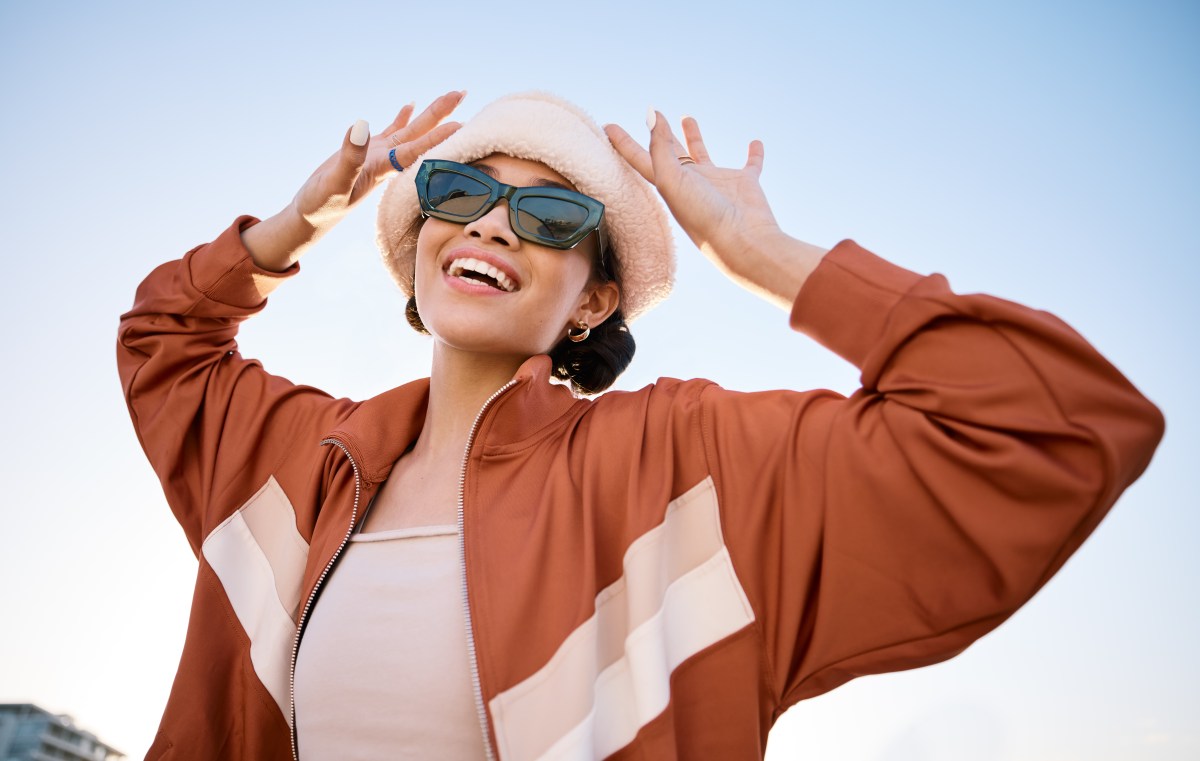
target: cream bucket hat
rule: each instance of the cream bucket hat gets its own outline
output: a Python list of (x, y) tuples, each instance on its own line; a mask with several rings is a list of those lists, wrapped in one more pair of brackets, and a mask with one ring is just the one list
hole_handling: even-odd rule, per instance
[(406, 295), (413, 296), (416, 236), (407, 234), (421, 214), (413, 175), (423, 159), (441, 159), (468, 163), (496, 153), (542, 162), (570, 181), (580, 191), (606, 205), (602, 226), (616, 258), (616, 273), (621, 289), (621, 310), (630, 322), (667, 297), (673, 285), (675, 268), (674, 248), (666, 208), (655, 190), (622, 159), (598, 125), (583, 110), (555, 96), (539, 91), (505, 96), (489, 104), (450, 137), (417, 159), (410, 168), (390, 181), (380, 200), (377, 221), (377, 242), (388, 270)]

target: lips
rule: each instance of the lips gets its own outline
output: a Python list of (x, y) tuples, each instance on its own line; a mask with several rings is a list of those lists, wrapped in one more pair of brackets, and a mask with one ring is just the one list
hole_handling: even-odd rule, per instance
[(484, 285), (504, 293), (511, 293), (520, 289), (520, 280), (510, 266), (498, 257), (479, 250), (464, 250), (451, 253), (445, 269), (447, 275), (473, 285)]

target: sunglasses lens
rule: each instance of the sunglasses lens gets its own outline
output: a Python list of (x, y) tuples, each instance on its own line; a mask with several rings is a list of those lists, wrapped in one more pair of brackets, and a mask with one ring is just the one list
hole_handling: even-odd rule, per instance
[(471, 217), (481, 210), (492, 192), (488, 186), (470, 177), (447, 171), (434, 171), (429, 177), (426, 193), (429, 204), (438, 212), (455, 217)]
[(521, 199), (517, 209), (518, 224), (528, 233), (546, 241), (559, 242), (566, 241), (579, 231), (589, 217), (589, 210), (583, 206), (564, 199), (536, 197), (528, 197)]

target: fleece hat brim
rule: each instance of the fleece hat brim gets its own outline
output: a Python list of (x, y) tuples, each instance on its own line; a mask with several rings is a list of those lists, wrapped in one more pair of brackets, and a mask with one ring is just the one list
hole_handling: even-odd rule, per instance
[(388, 270), (406, 295), (413, 295), (417, 236), (411, 232), (421, 214), (413, 175), (423, 159), (440, 159), (469, 163), (496, 153), (543, 163), (570, 181), (579, 191), (605, 204), (603, 229), (616, 260), (616, 273), (621, 289), (621, 307), (627, 321), (633, 320), (670, 295), (675, 273), (674, 246), (666, 209), (655, 189), (631, 168), (612, 146), (605, 132), (582, 110), (561, 98), (538, 91), (505, 96), (487, 105), (454, 134), (417, 159), (408, 170), (391, 179), (381, 198), (377, 219), (377, 242)]

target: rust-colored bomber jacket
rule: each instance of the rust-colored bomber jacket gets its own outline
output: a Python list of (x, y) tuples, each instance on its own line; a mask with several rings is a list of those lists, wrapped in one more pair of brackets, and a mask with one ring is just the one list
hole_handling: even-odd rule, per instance
[[(1081, 337), (1054, 316), (989, 296), (953, 294), (942, 276), (923, 277), (888, 263), (847, 239), (827, 255), (796, 298), (790, 324), (861, 368), (862, 388), (847, 399), (830, 391), (737, 393), (704, 380), (664, 380), (643, 389), (582, 400), (549, 381), (549, 358), (532, 357), (480, 412), (464, 460), (460, 515), (474, 688), (489, 753), (498, 759), (760, 759), (772, 724), (787, 707), (861, 675), (917, 667), (950, 658), (1007, 618), (1052, 576), (1148, 463), (1164, 427), (1159, 411)], [(244, 216), (213, 242), (159, 267), (144, 281), (119, 328), (118, 365), (135, 429), (200, 563), (182, 661), (149, 759), (269, 760), (292, 757), (291, 673), (306, 617), (354, 525), (398, 458), (420, 434), (429, 381), (413, 382), (363, 402), (345, 401), (271, 375), (236, 351), (236, 329), (283, 277), (254, 267), (239, 236), (255, 220)]]

